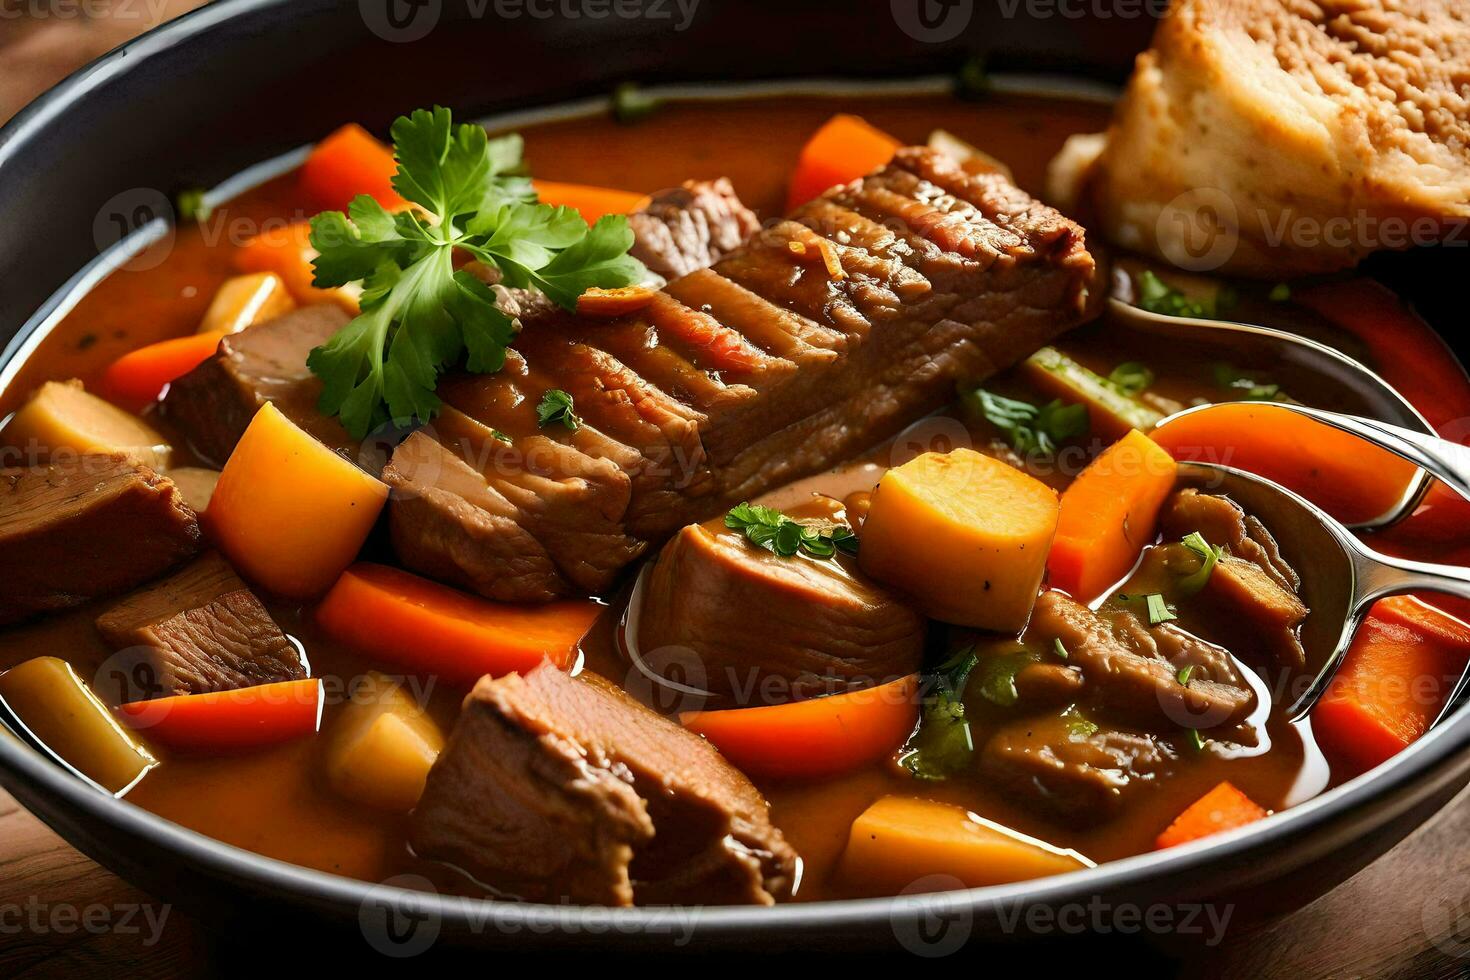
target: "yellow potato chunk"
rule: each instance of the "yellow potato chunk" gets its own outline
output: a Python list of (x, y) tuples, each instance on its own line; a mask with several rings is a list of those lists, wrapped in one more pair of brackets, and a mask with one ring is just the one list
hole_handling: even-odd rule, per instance
[(927, 453), (885, 473), (874, 492), (860, 538), (860, 564), (865, 573), (908, 592), (931, 618), (968, 627), (1013, 632), (1023, 628), (1035, 601), (1058, 518), (1058, 495), (1043, 483), (1003, 462), (966, 448), (945, 454)]
[(377, 672), (370, 672), (355, 689), (352, 698), (333, 726), (327, 752), (328, 779), (335, 791), (347, 798), (387, 811), (406, 813), (413, 809), (422, 793), (427, 775), (443, 748), (444, 738), (437, 725), (397, 681)]
[[(61, 453), (80, 454), (125, 453), (154, 468), (166, 468), (172, 449), (163, 436), (139, 418), (86, 391), (79, 380), (48, 382), (37, 388), (4, 429), (3, 443), (24, 453), (50, 459)], [(28, 458), (21, 462), (27, 464), (35, 462)]]
[(158, 762), (149, 751), (122, 728), (105, 705), (65, 661), (47, 656), (28, 660), (0, 675), (0, 697), (31, 734), (60, 758), (111, 793), (118, 794), (130, 787)]
[(852, 824), (841, 867), (844, 877), (875, 894), (898, 894), (923, 877), (950, 876), (967, 888), (1033, 879), (1095, 866), (1091, 861), (1072, 850), (1059, 848), (952, 805), (914, 798), (884, 796), (870, 806)]
[(281, 277), (270, 271), (232, 277), (220, 285), (196, 333), (235, 333), (255, 324), (267, 321), (295, 309), (296, 305)]

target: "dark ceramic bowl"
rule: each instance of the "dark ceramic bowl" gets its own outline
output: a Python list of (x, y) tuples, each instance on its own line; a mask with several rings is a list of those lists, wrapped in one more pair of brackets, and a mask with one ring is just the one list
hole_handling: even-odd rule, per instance
[[(461, 4), (436, 0), (221, 0), (109, 54), (42, 97), (0, 132), (0, 376), (108, 255), (120, 232), (158, 217), (138, 202), (137, 189), (214, 185), (252, 164), (306, 143), (349, 118), (380, 130), (400, 112), (438, 102), (468, 117), (600, 94), (626, 78), (648, 83), (839, 77), (898, 78), (952, 72), (972, 53), (984, 53), (992, 66), (1122, 80), (1154, 26), (1147, 16), (1044, 16), (1057, 6), (999, 3), (987, 14), (972, 0), (778, 3), (698, 0), (686, 30), (677, 0), (645, 0), (646, 18), (535, 16), (567, 0)], [(1240, 832), (1043, 881), (930, 896), (796, 905), (774, 909), (608, 910), (466, 901), (308, 871), (214, 841), (94, 790), (0, 728), (0, 783), (77, 848), (157, 896), (207, 918), (331, 922), (360, 932), (373, 948), (412, 952), (431, 941), (512, 948), (843, 949), (896, 946), (933, 955), (967, 938), (996, 941), (1069, 934), (1088, 925), (1121, 926), (1131, 910), (1163, 910), (1181, 934), (1193, 903), (1210, 902), (1243, 918), (1298, 907), (1366, 865), (1435, 812), (1470, 779), (1470, 713), (1461, 713), (1382, 768)], [(1450, 255), (1432, 250), (1379, 261), (1373, 269), (1435, 318), (1448, 306)]]

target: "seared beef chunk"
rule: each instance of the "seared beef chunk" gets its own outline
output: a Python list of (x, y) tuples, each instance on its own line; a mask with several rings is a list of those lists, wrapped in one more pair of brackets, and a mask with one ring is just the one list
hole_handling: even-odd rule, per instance
[[(1068, 663), (1080, 667), (1088, 688), (1099, 703), (1142, 724), (1205, 730), (1237, 721), (1250, 712), (1256, 698), (1226, 651), (1167, 623), (1149, 628), (1129, 610), (1115, 609), (1095, 613), (1059, 592), (1049, 591), (1037, 598), (1030, 627), (1039, 635), (1059, 638), (1068, 653)], [(1180, 671), (1189, 667), (1188, 683), (1179, 682)]]
[(1166, 506), (1161, 520), (1165, 535), (1181, 537), (1197, 530), (1210, 544), (1226, 548), (1229, 554), (1214, 567), (1204, 595), (1226, 607), (1235, 617), (1233, 621), (1272, 654), (1283, 667), (1302, 668), (1306, 657), (1296, 631), (1309, 611), (1298, 595), (1301, 580), (1282, 557), (1274, 539), (1262, 523), (1228, 498), (1187, 489), (1176, 494)]
[(135, 587), (198, 553), (200, 532), (197, 519), (171, 481), (125, 455), (79, 455), (31, 469), (0, 469), (0, 625), (16, 622), (37, 614), (58, 610)]
[(1011, 723), (994, 732), (983, 749), (981, 765), (984, 772), (1019, 798), (1035, 801), (1059, 819), (1078, 824), (1092, 822), (1116, 812), (1128, 794), (1167, 775), (1175, 756), (1170, 746), (1151, 735), (1104, 726), (1065, 715), (1037, 717)]
[(414, 815), (411, 843), (420, 856), (452, 863), (487, 885), (527, 899), (621, 906), (666, 903), (771, 903), (791, 893), (797, 857), (770, 820), (761, 794), (704, 740), (640, 704), (596, 674), (571, 677), (547, 663), (526, 674), (482, 679), (467, 699), (455, 730), (433, 769)]
[[(639, 312), (610, 320), (559, 313), (526, 327), (515, 344), (520, 356), (501, 374), (447, 380), (439, 390), (446, 403), (517, 444), (532, 434), (571, 450), (579, 466), (613, 464), (628, 479), (628, 502), (605, 515), (604, 540), (620, 542), (574, 581), (566, 570), (583, 560), (578, 537), (554, 533), (561, 520), (548, 516), (533, 528), (512, 514), (492, 528), (443, 494), (439, 521), (404, 520), (398, 500), (389, 508), (402, 558), (410, 566), (498, 598), (533, 601), (580, 590), (603, 591), (639, 548), (769, 489), (847, 458), (950, 400), (956, 380), (980, 380), (1018, 361), (1090, 314), (1095, 268), (1079, 227), (1023, 194), (998, 175), (970, 175), (931, 151), (910, 148), (873, 176), (832, 191), (705, 269), (676, 280)], [(534, 405), (553, 387), (571, 393), (582, 424), (574, 431), (558, 425), (536, 428)], [(433, 475), (418, 469), (407, 482), (395, 464), (384, 477), (422, 502)], [(533, 536), (547, 559), (532, 567), (517, 559), (523, 546), (511, 540)], [(475, 545), (443, 531), (467, 519), (477, 522)], [(513, 479), (514, 463), (496, 465), (495, 478)], [(439, 529), (408, 541), (430, 524)]]
[(306, 677), (298, 652), (264, 607), (221, 556), (210, 552), (170, 577), (130, 594), (96, 621), (97, 629), (113, 648), (122, 652), (125, 690), (123, 700), (220, 691)]
[(722, 178), (712, 181), (687, 181), (680, 187), (663, 191), (655, 195), (643, 209), (630, 215), (628, 221), (636, 237), (630, 254), (643, 261), (650, 271), (665, 279), (673, 279), (710, 265), (737, 247), (760, 226), (757, 217), (740, 202), (728, 180)]
[(637, 641), (641, 658), (649, 668), (684, 685), (711, 692), (710, 706), (725, 707), (777, 703), (878, 683), (919, 671), (923, 651), (925, 620), (891, 594), (839, 559), (815, 560), (803, 556), (783, 557), (755, 546), (717, 520), (684, 528), (663, 550), (642, 592)]
[(350, 319), (347, 314), (334, 304), (321, 304), (305, 307), (223, 338), (216, 353), (191, 372), (171, 384), (163, 403), (165, 415), (185, 435), (196, 453), (222, 466), (258, 409), (268, 401), (299, 426), (330, 447), (357, 461), (359, 446), (337, 420), (317, 410), (322, 384), (305, 366), (310, 351), (323, 344)]

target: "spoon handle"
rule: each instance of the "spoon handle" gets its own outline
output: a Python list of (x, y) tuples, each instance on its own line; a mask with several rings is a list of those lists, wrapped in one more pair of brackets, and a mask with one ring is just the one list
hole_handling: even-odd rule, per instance
[(1450, 441), (1377, 420), (1327, 411), (1291, 403), (1275, 402), (1273, 406), (1288, 410), (1357, 436), (1420, 467), (1452, 488), (1464, 498), (1470, 499), (1470, 448)]

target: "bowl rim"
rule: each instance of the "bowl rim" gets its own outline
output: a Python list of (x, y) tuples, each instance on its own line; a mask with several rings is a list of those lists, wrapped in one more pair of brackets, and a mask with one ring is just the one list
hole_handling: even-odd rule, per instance
[[(1397, 816), (1413, 807), (1415, 783), (1454, 779), (1446, 765), (1470, 745), (1470, 711), (1462, 710), (1387, 762), (1312, 798), (1252, 825), (1174, 848), (1133, 856), (1049, 878), (939, 893), (906, 894), (892, 897), (795, 902), (772, 908), (748, 906), (686, 906), (699, 939), (759, 930), (833, 930), (934, 914), (937, 903), (948, 909), (981, 913), (1024, 904), (1057, 906), (1107, 892), (1136, 895), (1152, 879), (1202, 881), (1206, 872), (1229, 869), (1237, 882), (1247, 882), (1260, 867), (1251, 859), (1378, 802)], [(667, 910), (536, 904), (444, 894), (355, 879), (286, 862), (217, 840), (101, 791), (16, 738), (0, 737), (0, 782), (40, 793), (75, 813), (175, 855), (213, 877), (357, 914), (373, 904), (435, 915), (441, 922), (468, 925), (493, 921), (533, 931), (595, 924), (634, 934), (650, 931)], [(186, 43), (226, 20), (297, 4), (302, 0), (216, 0), (161, 25), (84, 66), (31, 102), (0, 130), (0, 167), (91, 92), (141, 66), (149, 57)], [(78, 287), (85, 268), (64, 282), (27, 321), (27, 328), (41, 323)], [(24, 327), (0, 354), (0, 373), (23, 351)]]

